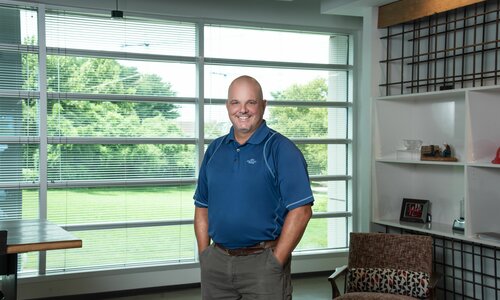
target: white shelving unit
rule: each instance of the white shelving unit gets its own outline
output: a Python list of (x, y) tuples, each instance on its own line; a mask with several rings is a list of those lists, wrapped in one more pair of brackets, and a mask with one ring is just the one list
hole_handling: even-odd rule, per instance
[[(500, 247), (500, 240), (479, 238), (477, 233), (492, 232), (500, 234), (500, 165), (491, 163), (500, 145), (500, 87), (496, 86), (375, 98), (373, 107), (374, 118), (373, 188), (373, 223), (431, 233)], [(430, 161), (421, 161), (420, 156), (413, 153), (401, 155), (402, 139), (422, 140), (424, 145), (438, 145), (449, 144), (452, 148), (452, 155), (457, 158), (458, 162)], [(403, 198), (425, 199), (431, 202), (432, 223), (424, 224), (398, 221)], [(464, 204), (465, 230), (462, 234), (452, 230), (453, 221), (460, 215), (462, 199)]]

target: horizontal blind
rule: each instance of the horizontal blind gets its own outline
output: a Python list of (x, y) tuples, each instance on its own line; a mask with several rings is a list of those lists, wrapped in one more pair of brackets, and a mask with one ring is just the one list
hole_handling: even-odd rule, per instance
[(78, 144), (51, 144), (48, 148), (48, 178), (50, 182), (77, 180), (122, 180), (143, 178), (169, 178), (194, 177), (195, 171), (195, 145), (167, 145), (145, 144), (134, 145), (120, 144), (109, 145), (95, 144), (86, 145)]
[(39, 136), (39, 106), (38, 99), (29, 98), (27, 99), (4, 97), (0, 97), (0, 141), (2, 136), (5, 137), (35, 137)]
[[(267, 121), (267, 125), (283, 134), (289, 138), (296, 139), (305, 139), (309, 138), (322, 139), (348, 139), (348, 107), (315, 107), (310, 105), (298, 106), (294, 106), (293, 103), (278, 106), (273, 104), (273, 101), (269, 101), (264, 116)], [(208, 104), (205, 108), (205, 134), (207, 138), (215, 138), (228, 132), (231, 124), (227, 116), (227, 111), (224, 104)], [(289, 126), (290, 122), (296, 124), (296, 126)], [(308, 118), (303, 118), (306, 114)]]
[(194, 138), (195, 134), (194, 122), (188, 119), (194, 115), (195, 109), (195, 104), (181, 104), (158, 102), (119, 101), (48, 99), (48, 135), (55, 137), (115, 137), (144, 138)]
[[(5, 5), (0, 6), (0, 216), (0, 220), (29, 219), (38, 218), (39, 204), (39, 196), (38, 192), (39, 180), (39, 102), (37, 98), (39, 86), (38, 79), (37, 11), (28, 6)], [(29, 259), (27, 255), (20, 255), (20, 270), (36, 270), (39, 262), (35, 259), (32, 264), (26, 265), (25, 262)], [(31, 256), (36, 258), (37, 254)]]
[[(262, 61), (281, 61), (307, 63), (329, 64), (334, 63), (347, 65), (348, 40), (348, 36), (344, 35), (333, 35), (329, 33), (291, 31), (278, 30), (270, 28), (234, 27), (212, 24), (205, 27), (205, 39), (207, 42), (205, 46), (205, 53), (207, 57), (234, 59), (259, 60)], [(339, 44), (342, 43), (342, 47), (336, 47), (335, 50), (329, 46), (332, 39), (337, 39)], [(227, 47), (227, 41), (231, 41), (231, 47)], [(336, 58), (334, 62), (331, 59), (332, 55)]]
[(0, 5), (0, 45), (0, 90), (38, 90), (38, 85), (37, 28), (37, 14), (34, 9), (27, 7)]
[(195, 42), (196, 38), (195, 24), (186, 22), (135, 18), (130, 17), (122, 18), (109, 18), (109, 15), (99, 14), (81, 14), (74, 12), (55, 10), (48, 10), (46, 14), (47, 47), (64, 48), (100, 51), (112, 51), (132, 53), (189, 56), (194, 56), (196, 52)]
[(194, 179), (197, 166), (197, 149), (195, 144), (196, 78), (196, 28), (194, 23), (128, 17), (121, 19), (110, 19), (108, 15), (88, 14), (49, 9), (46, 16), (48, 108), (48, 175), (49, 185), (47, 211), (49, 220), (62, 225), (83, 240), (84, 248), (47, 252), (47, 273), (56, 273), (65, 270), (81, 270), (179, 263), (185, 261), (193, 261), (195, 256), (195, 239), (192, 230)]
[(158, 96), (169, 97), (175, 96), (194, 97), (194, 81), (196, 68), (194, 63), (179, 63), (152, 61), (113, 59), (115, 58), (91, 57), (73, 56), (69, 54), (61, 55), (47, 55), (47, 83), (49, 92), (80, 93), (107, 95), (113, 94), (124, 95)]

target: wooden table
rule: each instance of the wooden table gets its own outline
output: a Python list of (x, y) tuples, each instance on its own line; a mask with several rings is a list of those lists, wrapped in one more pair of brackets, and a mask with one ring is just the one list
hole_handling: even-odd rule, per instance
[(0, 221), (0, 230), (7, 230), (7, 241), (6, 254), (0, 255), (0, 276), (2, 276), (2, 290), (6, 300), (17, 299), (17, 273), (18, 253), (73, 248), (82, 248), (82, 240), (75, 237), (70, 233), (58, 226), (45, 220), (12, 220), (10, 221)]

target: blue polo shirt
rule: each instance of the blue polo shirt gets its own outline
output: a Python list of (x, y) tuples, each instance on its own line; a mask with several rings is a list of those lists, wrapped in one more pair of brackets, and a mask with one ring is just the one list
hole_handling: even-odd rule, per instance
[(218, 138), (210, 144), (205, 154), (200, 170), (197, 187), (194, 197), (196, 207), (208, 208), (209, 234), (213, 241), (230, 249), (250, 246), (263, 241), (276, 239), (280, 234), (288, 211), (306, 204), (310, 204), (314, 201), (310, 185), (306, 162), (301, 152), (290, 140), (279, 133), (269, 128), (264, 121), (245, 144), (241, 145), (235, 140), (233, 127), (227, 135)]

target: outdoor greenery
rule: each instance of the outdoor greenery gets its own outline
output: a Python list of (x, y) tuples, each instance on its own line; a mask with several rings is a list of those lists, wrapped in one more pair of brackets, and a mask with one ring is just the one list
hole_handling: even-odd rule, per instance
[[(194, 145), (132, 144), (48, 144), (48, 180), (108, 179), (123, 179), (132, 178), (120, 173), (132, 174), (137, 178), (166, 178), (195, 176), (196, 160)], [(77, 224), (163, 220), (189, 219), (193, 217), (194, 208), (192, 200), (194, 185), (176, 187), (112, 188), (73, 188), (48, 190), (48, 219), (59, 224)], [(88, 137), (184, 137), (186, 133), (173, 121), (179, 116), (178, 107), (171, 103), (87, 100), (48, 99), (48, 136)], [(130, 263), (191, 259), (195, 256), (194, 237), (192, 225), (146, 227), (74, 232), (84, 241), (84, 248), (64, 251), (51, 251), (48, 255), (48, 269), (113, 265), (126, 265)], [(112, 59), (88, 58), (49, 55), (47, 59), (48, 91), (94, 94), (145, 95), (176, 96), (173, 87), (154, 74), (143, 74), (133, 67), (127, 67)], [(290, 137), (324, 137), (327, 131), (327, 109), (287, 107), (271, 107), (268, 122), (271, 127)], [(317, 79), (302, 85), (296, 84), (284, 90), (271, 93), (276, 100), (326, 101), (327, 86), (323, 79)], [(311, 249), (327, 247), (327, 219), (312, 220), (298, 249)], [(326, 170), (326, 154), (325, 145), (300, 145), (310, 167), (316, 170)], [(23, 56), (26, 86), (36, 87), (36, 56)], [(24, 154), (33, 168), (22, 170), (26, 180), (35, 180), (38, 173), (38, 152), (31, 149)], [(35, 102), (24, 101), (23, 106), (24, 124), (37, 124), (38, 108)], [(327, 196), (325, 191), (315, 191), (314, 211), (326, 211)], [(38, 253), (31, 253), (24, 257), (24, 270), (36, 270)], [(34, 201), (23, 201), (23, 214), (27, 216), (37, 215), (38, 203)], [(123, 246), (110, 256), (107, 247), (110, 240)], [(25, 190), (22, 199), (38, 199), (32, 195), (38, 191)], [(25, 128), (32, 132), (36, 128)]]
[[(111, 145), (95, 144), (88, 145), (72, 144), (50, 144), (48, 148), (48, 171), (50, 180), (64, 180), (87, 179), (91, 170), (94, 178), (123, 179), (117, 177), (115, 171), (120, 168), (137, 178), (152, 177), (157, 178), (195, 176), (194, 147), (185, 145), (140, 145), (118, 144)], [(175, 104), (159, 102), (97, 101), (82, 100), (48, 99), (48, 136), (88, 137), (181, 137), (185, 135), (173, 120), (179, 116)], [(125, 67), (115, 60), (110, 59), (57, 56), (49, 55), (47, 59), (47, 74), (48, 92), (65, 92), (95, 94), (150, 95), (175, 96), (170, 84), (163, 82), (159, 76), (152, 74), (143, 74), (133, 67)], [(36, 103), (24, 101), (24, 124), (36, 124), (37, 112)], [(36, 85), (35, 71), (26, 69), (26, 86)], [(23, 56), (24, 64), (29, 68), (37, 68), (35, 56)], [(36, 176), (37, 171), (23, 170), (25, 176)], [(36, 167), (38, 156), (36, 152), (33, 157)], [(100, 168), (94, 168), (97, 163)]]
[[(327, 118), (327, 110), (322, 108), (294, 107), (271, 107), (270, 112), (269, 125), (274, 129), (285, 135), (290, 137), (311, 138), (321, 138), (325, 137), (328, 129)], [(327, 97), (327, 84), (323, 78), (319, 78), (304, 84), (295, 84), (283, 91), (278, 91), (271, 94), (275, 100), (291, 100), (314, 101), (326, 101)], [(316, 175), (326, 175), (327, 157), (326, 145), (303, 144), (298, 146), (307, 159), (308, 166), (310, 170), (316, 170)]]
[[(48, 191), (48, 219), (52, 222), (62, 225), (100, 223), (185, 219), (192, 218), (194, 213), (193, 196), (195, 185), (169, 187), (144, 187), (52, 189)], [(84, 248), (48, 252), (48, 269), (79, 267), (85, 266), (120, 265), (129, 263), (166, 261), (182, 258), (188, 260), (194, 258), (194, 233), (192, 225), (167, 226), (128, 228), (118, 229), (79, 231), (73, 233), (84, 241)], [(298, 249), (315, 249), (327, 246), (325, 237), (327, 222), (326, 218), (311, 221)], [(38, 207), (36, 190), (24, 190), (22, 199), (31, 199), (31, 201), (23, 201), (23, 216), (36, 216)], [(314, 192), (315, 204), (312, 209), (317, 212), (327, 212), (327, 195), (322, 192)], [(23, 271), (35, 270), (37, 266), (37, 252), (32, 252), (24, 255)], [(118, 248), (109, 249), (109, 241), (113, 241), (113, 245), (122, 245)], [(111, 249), (114, 255), (108, 255)]]
[[(65, 180), (88, 179), (87, 171), (91, 170), (95, 178), (122, 179), (113, 172), (120, 167), (137, 178), (189, 177), (195, 174), (194, 148), (186, 145), (141, 145), (119, 144), (110, 145), (96, 144), (49, 144), (48, 149), (48, 171), (50, 180)], [(176, 105), (162, 102), (96, 101), (84, 100), (48, 99), (48, 136), (94, 137), (185, 137), (186, 135), (174, 120), (179, 116)], [(134, 67), (127, 67), (112, 59), (71, 57), (72, 56), (47, 56), (48, 92), (65, 92), (95, 94), (150, 95), (175, 96), (175, 91), (156, 74), (142, 74)], [(291, 107), (270, 107), (269, 126), (287, 136), (303, 138), (325, 137), (327, 130), (327, 110), (321, 108)], [(326, 101), (327, 87), (324, 79), (319, 78), (303, 85), (295, 84), (284, 90), (271, 93), (275, 100), (291, 100)], [(307, 159), (310, 170), (315, 170), (313, 174), (326, 174), (326, 145), (298, 145)], [(23, 56), (27, 86), (36, 86), (36, 56)], [(37, 126), (37, 103), (25, 101), (23, 113), (27, 126)], [(22, 170), (28, 181), (36, 178), (37, 170)], [(38, 152), (33, 152), (33, 165), (38, 166)]]

